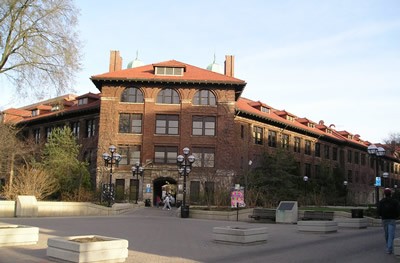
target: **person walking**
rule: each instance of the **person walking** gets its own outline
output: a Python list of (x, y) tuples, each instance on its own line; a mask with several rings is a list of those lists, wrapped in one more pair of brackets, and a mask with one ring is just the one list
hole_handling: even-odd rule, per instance
[(169, 193), (165, 196), (164, 201), (164, 205), (163, 209), (166, 209), (166, 207), (169, 211), (171, 208), (170, 204), (171, 200), (170, 193)]
[(392, 194), (391, 189), (387, 188), (384, 191), (384, 198), (380, 200), (378, 204), (377, 211), (379, 216), (382, 220), (382, 225), (384, 229), (385, 240), (386, 242), (386, 253), (391, 254), (393, 253), (393, 244), (395, 236), (396, 228), (396, 220), (400, 215), (400, 209), (399, 202), (393, 198), (392, 199)]

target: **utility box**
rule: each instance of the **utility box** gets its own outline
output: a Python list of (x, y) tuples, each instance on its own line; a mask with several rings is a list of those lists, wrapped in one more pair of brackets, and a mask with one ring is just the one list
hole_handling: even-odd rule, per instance
[(298, 205), (297, 201), (281, 201), (279, 205), (276, 210), (276, 223), (289, 223), (294, 224), (292, 223), (297, 223), (298, 219)]

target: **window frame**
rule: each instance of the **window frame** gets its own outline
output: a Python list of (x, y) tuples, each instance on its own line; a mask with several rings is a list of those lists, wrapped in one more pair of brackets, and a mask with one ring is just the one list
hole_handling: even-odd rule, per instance
[[(193, 116), (192, 117), (192, 135), (195, 136), (216, 136), (216, 125), (217, 127), (216, 121), (217, 121), (215, 116), (209, 116), (195, 115)], [(201, 123), (201, 127), (195, 127), (195, 123)], [(213, 128), (206, 127), (211, 124), (213, 124)], [(201, 130), (200, 134), (195, 132), (195, 131), (199, 131)], [(213, 134), (209, 133), (209, 131), (213, 131)]]
[(122, 93), (121, 96), (120, 100), (121, 102), (130, 103), (144, 103), (144, 97), (143, 93), (140, 88), (136, 87), (126, 87)]

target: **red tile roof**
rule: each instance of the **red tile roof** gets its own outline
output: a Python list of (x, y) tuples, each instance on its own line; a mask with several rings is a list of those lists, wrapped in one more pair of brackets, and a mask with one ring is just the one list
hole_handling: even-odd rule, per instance
[[(139, 67), (126, 69), (118, 71), (105, 73), (103, 74), (92, 76), (91, 79), (99, 90), (101, 90), (101, 83), (104, 81), (120, 81), (143, 82), (153, 82), (194, 83), (219, 84), (242, 86), (242, 90), (246, 84), (245, 81), (232, 77), (214, 72), (187, 64), (175, 60), (171, 60), (155, 64), (151, 64)], [(182, 67), (186, 69), (183, 76), (155, 75), (154, 70), (154, 66)]]

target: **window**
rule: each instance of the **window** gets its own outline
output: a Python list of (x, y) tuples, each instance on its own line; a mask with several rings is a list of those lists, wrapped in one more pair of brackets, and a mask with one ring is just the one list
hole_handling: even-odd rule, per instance
[(200, 200), (200, 182), (198, 181), (191, 181), (190, 184), (190, 199), (191, 203), (198, 203)]
[(71, 130), (74, 137), (79, 138), (80, 128), (80, 123), (78, 122), (75, 122), (71, 123)]
[(33, 132), (35, 144), (39, 144), (40, 142), (40, 128), (36, 129), (34, 129)]
[(46, 127), (45, 130), (46, 141), (47, 141), (51, 134), (53, 128), (51, 127)]
[(194, 94), (193, 103), (195, 105), (216, 105), (216, 100), (215, 96), (211, 91), (207, 90), (201, 90), (197, 92), (196, 92), (195, 96)]
[(121, 102), (142, 103), (143, 103), (143, 95), (142, 91), (138, 88), (129, 87), (124, 90), (121, 96)]
[(157, 103), (166, 104), (179, 104), (180, 100), (178, 94), (175, 90), (171, 89), (162, 89), (158, 94), (157, 99)]
[(355, 164), (359, 164), (360, 154), (359, 152), (354, 152), (354, 162)]
[(352, 155), (352, 151), (350, 150), (348, 150), (347, 153), (347, 159), (348, 163), (352, 163), (352, 159), (353, 159)]
[(121, 165), (134, 165), (137, 163), (136, 162), (140, 161), (141, 150), (141, 146), (139, 145), (119, 145), (118, 148), (119, 154), (120, 154), (122, 158), (120, 162), (118, 163)]
[(216, 120), (216, 118), (212, 116), (193, 116), (192, 123), (193, 127), (192, 131), (192, 135), (212, 136), (215, 136)]
[(309, 140), (305, 140), (305, 146), (304, 150), (306, 155), (311, 155), (311, 141)]
[(353, 174), (352, 170), (348, 170), (347, 177), (348, 177), (347, 180), (350, 184), (351, 183), (353, 182)]
[(269, 131), (268, 134), (268, 146), (272, 147), (276, 147), (277, 145), (277, 133), (274, 131)]
[(85, 98), (78, 99), (78, 105), (83, 105), (88, 104), (88, 98), (87, 97)]
[(205, 190), (204, 188), (206, 198), (209, 203), (213, 204), (214, 202), (214, 186), (215, 186), (214, 182), (206, 181), (205, 184)]
[(122, 133), (128, 133), (141, 134), (142, 132), (142, 114), (125, 113), (121, 113), (119, 119), (119, 132)]
[(241, 131), (240, 129), (241, 139), (244, 139), (244, 125), (241, 125)]
[(365, 166), (366, 164), (366, 154), (362, 153), (361, 154), (361, 165)]
[(289, 148), (289, 135), (285, 134), (283, 134), (282, 137), (282, 143), (281, 141), (282, 145), (282, 148), (287, 149)]
[(305, 177), (306, 175), (309, 179), (311, 176), (311, 164), (307, 163), (305, 163)]
[(177, 115), (165, 115), (157, 114), (156, 117), (156, 134), (178, 135), (179, 131), (179, 116)]
[(96, 131), (95, 126), (95, 120), (93, 119), (89, 120), (87, 120), (86, 123), (86, 138), (92, 137), (94, 136)]
[(195, 162), (193, 163), (193, 167), (214, 167), (215, 165), (215, 149), (213, 148), (206, 148), (194, 147), (193, 150), (193, 155), (195, 158)]
[(178, 76), (183, 76), (183, 72), (184, 68), (176, 67), (155, 67), (155, 74), (157, 75), (161, 75)]
[(329, 159), (330, 157), (330, 146), (326, 145), (324, 145), (324, 157), (325, 159)]
[(263, 128), (255, 126), (253, 127), (253, 131), (254, 143), (257, 144), (262, 145), (263, 143)]
[(316, 157), (320, 157), (320, 150), (321, 146), (320, 148), (320, 143), (315, 143), (315, 155)]
[(332, 159), (335, 161), (339, 160), (338, 159), (338, 151), (337, 147), (333, 147), (332, 150)]
[(262, 106), (261, 105), (260, 111), (266, 113), (270, 113), (270, 109), (266, 107)]
[(39, 110), (37, 109), (31, 111), (31, 116), (33, 117), (39, 115)]
[(299, 137), (295, 137), (294, 140), (294, 152), (300, 153), (301, 139)]
[(177, 160), (176, 161), (177, 155), (177, 147), (171, 146), (156, 146), (155, 149), (155, 157), (154, 161), (155, 163), (164, 164), (176, 164)]

